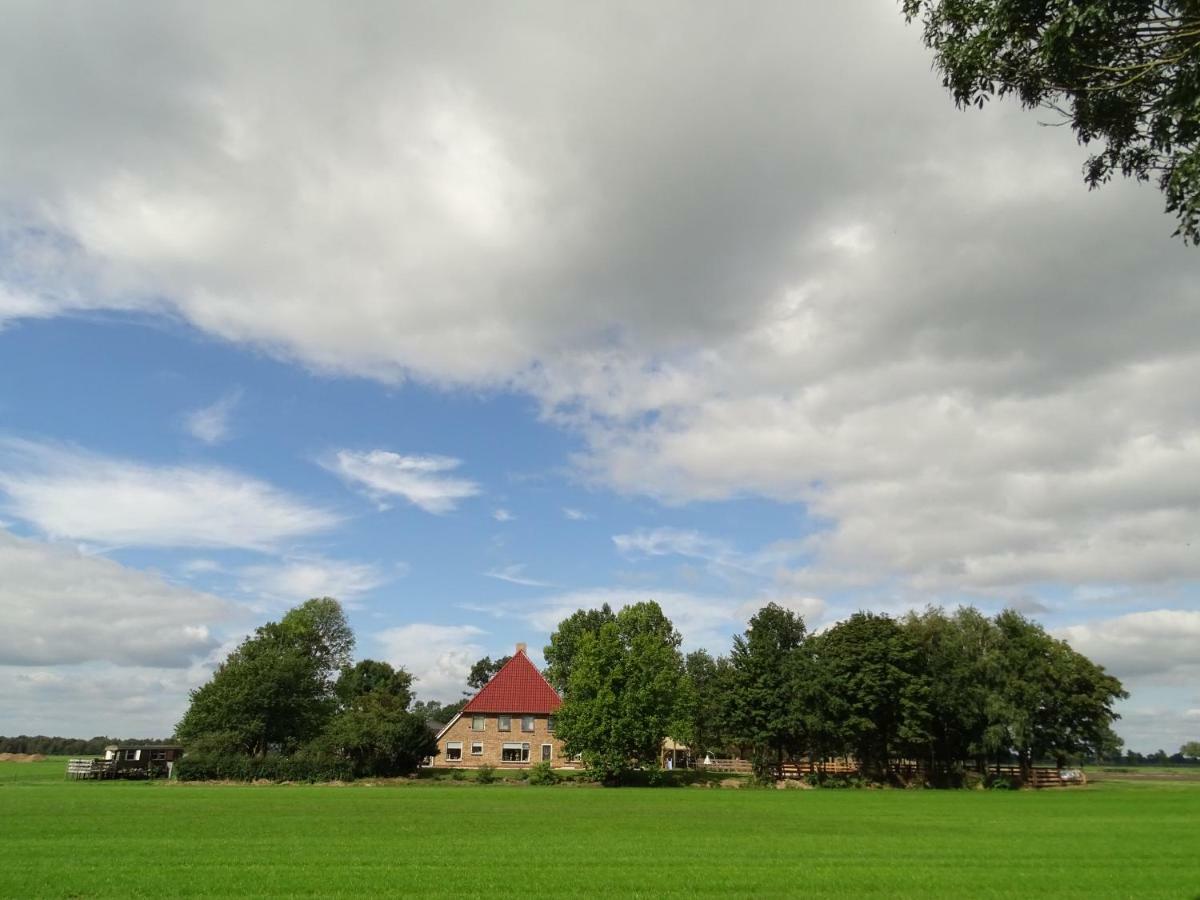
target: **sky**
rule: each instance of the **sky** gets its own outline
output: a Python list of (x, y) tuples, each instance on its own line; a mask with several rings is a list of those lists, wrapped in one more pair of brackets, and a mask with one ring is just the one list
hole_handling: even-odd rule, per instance
[(1182, 245), (1154, 187), (1119, 182), (1088, 192), (1080, 174), (1086, 152), (1052, 115), (1004, 103), (957, 111), (893, 0), (830, 3), (395, 4), (4, 3), (0, 48), (0, 733), (168, 736), (195, 688), (249, 631), (312, 595), (340, 598), (357, 635), (357, 654), (406, 666), (424, 699), (457, 699), (471, 662), (527, 642), (536, 657), (559, 619), (577, 608), (657, 599), (692, 647), (723, 653), (757, 607), (780, 602), (818, 631), (862, 608), (897, 615), (932, 604), (1020, 609), (1119, 676), (1131, 693), (1116, 729), (1135, 751), (1174, 750), (1200, 730), (1200, 251)]

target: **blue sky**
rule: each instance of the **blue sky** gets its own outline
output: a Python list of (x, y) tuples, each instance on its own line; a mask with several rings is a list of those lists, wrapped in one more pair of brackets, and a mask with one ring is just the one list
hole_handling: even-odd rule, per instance
[(482, 5), (472, 18), (399, 4), (174, 8), (162, 5), (80, 10), (72, 28), (51, 10), (17, 5), (0, 37), (0, 677), (0, 732), (166, 734), (215, 663), (253, 626), (316, 593), (345, 601), (362, 653), (408, 666), (426, 698), (453, 699), (475, 657), (542, 645), (556, 620), (580, 606), (658, 599), (692, 646), (721, 652), (758, 605), (783, 602), (820, 629), (860, 608), (900, 614), (932, 604), (1020, 608), (1119, 675), (1133, 692), (1118, 728), (1135, 750), (1174, 749), (1200, 727), (1200, 409), (1185, 386), (1200, 382), (1200, 302), (1195, 251), (1177, 241), (1154, 188), (1120, 182), (1091, 193), (1078, 182), (1082, 154), (1070, 134), (1006, 104), (960, 114), (936, 81), (920, 38), (891, 4), (758, 4), (743, 11), (687, 4), (582, 10), (534, 3), (520, 14)]

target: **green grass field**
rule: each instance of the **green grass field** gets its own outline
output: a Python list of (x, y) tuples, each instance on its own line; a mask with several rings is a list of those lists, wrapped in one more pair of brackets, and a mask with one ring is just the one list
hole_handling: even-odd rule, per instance
[(1036, 792), (735, 790), (727, 789), (608, 789), (574, 786), (436, 784), (328, 786), (253, 786), (64, 782), (62, 760), (0, 764), (0, 897), (499, 895), (741, 895), (841, 897), (1200, 897), (1200, 783), (1104, 783), (1089, 788)]

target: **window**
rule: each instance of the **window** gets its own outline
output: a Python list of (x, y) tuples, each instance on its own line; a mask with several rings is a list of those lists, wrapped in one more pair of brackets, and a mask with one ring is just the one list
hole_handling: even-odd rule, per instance
[(140, 751), (133, 749), (126, 749), (125, 752), (125, 760), (130, 761), (138, 760), (140, 756)]
[(555, 720), (553, 715), (547, 717), (547, 731), (550, 733), (554, 733), (555, 727)]
[(472, 731), (480, 732), (485, 730), (485, 716), (481, 715), (474, 715), (472, 718)]
[(473, 742), (471, 745), (471, 756), (481, 756), (483, 753), (483, 744), (480, 742)]
[(498, 730), (502, 732), (511, 731), (511, 715), (498, 715)]
[(541, 761), (546, 762), (551, 761), (552, 757), (552, 744), (541, 744)]
[(534, 728), (534, 716), (530, 715), (526, 715), (521, 717), (521, 732), (533, 732)]
[(502, 762), (528, 762), (530, 753), (530, 743), (505, 743), (502, 747)]
[(166, 757), (166, 752), (163, 750), (152, 750), (149, 758), (153, 761), (165, 761)]
[(446, 747), (446, 757), (447, 761), (460, 761), (462, 758), (462, 742), (447, 742)]

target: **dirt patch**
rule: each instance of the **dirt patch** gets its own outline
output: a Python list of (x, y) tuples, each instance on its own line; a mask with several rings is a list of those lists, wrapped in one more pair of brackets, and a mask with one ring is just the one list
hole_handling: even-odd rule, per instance
[(46, 755), (38, 754), (28, 754), (0, 753), (0, 761), (25, 763), (32, 762), (40, 762), (47, 759)]

